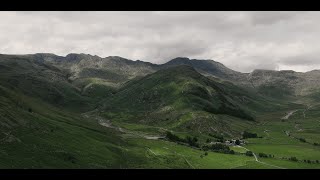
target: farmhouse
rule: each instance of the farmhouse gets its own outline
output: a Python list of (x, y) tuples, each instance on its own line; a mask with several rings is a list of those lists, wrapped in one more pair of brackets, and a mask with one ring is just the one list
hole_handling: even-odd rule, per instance
[(239, 142), (239, 144), (235, 143), (238, 141), (234, 139), (230, 140), (226, 140), (225, 143), (225, 144), (229, 146), (244, 145), (245, 143), (245, 141), (243, 140), (238, 140)]

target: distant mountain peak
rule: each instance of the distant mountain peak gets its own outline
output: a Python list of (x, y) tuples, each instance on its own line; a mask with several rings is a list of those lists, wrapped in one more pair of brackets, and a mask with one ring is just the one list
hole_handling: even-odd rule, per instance
[(170, 61), (182, 60), (186, 61), (191, 60), (187, 57), (177, 57), (173, 59)]
[(33, 55), (37, 55), (48, 56), (59, 56), (53, 53), (36, 53)]
[(171, 60), (164, 64), (173, 65), (178, 65), (187, 64), (191, 65), (191, 62), (189, 58), (185, 57), (177, 57)]

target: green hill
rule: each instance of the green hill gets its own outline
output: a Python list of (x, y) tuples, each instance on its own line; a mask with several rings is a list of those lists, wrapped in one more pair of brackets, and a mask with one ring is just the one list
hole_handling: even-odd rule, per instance
[(177, 111), (185, 109), (189, 109), (201, 111), (205, 111), (217, 114), (227, 114), (246, 119), (253, 120), (253, 118), (238, 105), (243, 102), (238, 102), (236, 95), (244, 95), (243, 93), (238, 94), (231, 97), (232, 93), (237, 91), (232, 89), (225, 90), (227, 87), (222, 84), (209, 79), (203, 76), (192, 68), (191, 66), (178, 66), (171, 68), (157, 71), (156, 73), (149, 75), (137, 81), (129, 83), (120, 90), (109, 100), (112, 100), (105, 105), (107, 109), (112, 108), (107, 104), (109, 104), (116, 109), (121, 109), (125, 108), (135, 112), (146, 111), (156, 111), (169, 106)]
[(31, 97), (38, 98), (46, 102), (58, 107), (62, 108), (66, 108), (73, 111), (86, 111), (94, 108), (94, 106), (89, 98), (80, 95), (81, 90), (70, 83), (68, 79), (68, 73), (56, 67), (51, 65), (44, 62), (40, 62), (26, 58), (13, 56), (0, 56), (0, 65), (1, 69), (0, 74), (0, 84), (2, 86)]
[[(229, 119), (237, 119), (237, 121), (255, 121), (255, 114), (259, 111), (268, 111), (268, 108), (275, 107), (269, 100), (245, 89), (236, 86), (228, 82), (218, 81), (203, 76), (190, 66), (182, 65), (160, 70), (155, 73), (128, 82), (115, 93), (104, 101), (104, 105), (100, 108), (106, 118), (114, 120), (115, 122), (120, 121), (132, 123), (138, 123), (176, 128), (180, 129), (197, 128), (194, 124), (204, 120), (208, 121), (203, 123), (203, 128), (209, 127), (204, 123), (222, 123), (219, 125), (215, 125), (216, 131), (223, 132), (226, 128), (221, 127), (223, 123), (228, 124), (227, 122), (217, 119), (216, 115)], [(207, 129), (204, 131), (213, 131)]]

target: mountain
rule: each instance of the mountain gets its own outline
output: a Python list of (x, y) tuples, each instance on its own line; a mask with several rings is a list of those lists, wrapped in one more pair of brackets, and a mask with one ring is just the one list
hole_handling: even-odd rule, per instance
[[(303, 159), (320, 157), (318, 146), (319, 88), (320, 71), (316, 70), (304, 73), (288, 71), (255, 70), (250, 73), (243, 73), (231, 70), (220, 63), (212, 60), (198, 60), (179, 57), (159, 65), (141, 61), (134, 61), (116, 56), (111, 56), (103, 58), (86, 54), (70, 54), (63, 56), (45, 53), (24, 55), (0, 55), (0, 145), (0, 168), (184, 168), (233, 167), (245, 166), (261, 167), (246, 162), (257, 162), (250, 156), (246, 156), (244, 151), (231, 147), (234, 154), (230, 155), (231, 150), (203, 152), (203, 147), (216, 148), (211, 144), (231, 139), (241, 139), (245, 130), (256, 137), (247, 139), (245, 146), (256, 153), (268, 152), (277, 156), (269, 161), (280, 166), (286, 163), (295, 167), (317, 166), (313, 163), (312, 165), (303, 165)], [(174, 142), (165, 135), (170, 131), (179, 142)], [(294, 163), (287, 159), (297, 156), (300, 160)], [(276, 151), (279, 145), (284, 151)], [(307, 153), (302, 153), (301, 148), (306, 149)], [(193, 146), (196, 141), (199, 146)]]
[[(218, 62), (211, 60), (199, 60), (180, 57), (171, 60), (164, 64), (159, 65), (141, 61), (140, 60), (134, 61), (126, 59), (121, 57), (115, 56), (111, 56), (104, 58), (87, 54), (69, 54), (65, 57), (58, 56), (51, 54), (36, 54), (27, 56), (38, 61), (44, 62), (48, 62), (52, 64), (61, 68), (65, 68), (69, 69), (72, 74), (72, 79), (82, 78), (87, 74), (86, 71), (102, 70), (119, 75), (123, 76), (124, 79), (131, 79), (135, 77), (142, 76), (152, 73), (158, 70), (175, 66), (180, 65), (189, 65), (196, 69), (199, 72), (205, 75), (209, 75), (228, 80), (236, 80), (240, 77), (244, 77), (245, 74), (240, 72), (234, 71), (226, 67), (222, 64)], [(108, 79), (107, 75), (101, 78)]]
[(257, 89), (260, 93), (268, 95), (274, 97), (298, 97), (310, 95), (314, 93), (319, 92), (320, 79), (320, 71), (316, 70), (304, 73), (291, 71), (291, 70), (276, 71), (268, 70), (255, 70), (248, 75), (248, 81), (252, 84), (253, 88)]
[(300, 72), (295, 72), (291, 70), (284, 70), (280, 71), (270, 70), (262, 70), (258, 69), (253, 71), (250, 73), (243, 73), (231, 70), (220, 63), (212, 60), (200, 60), (184, 58), (176, 58), (162, 65), (164, 67), (170, 67), (180, 65), (189, 65), (193, 67), (200, 73), (206, 76), (212, 76), (218, 78), (222, 80), (229, 81), (233, 83), (242, 87), (247, 88), (254, 89), (258, 93), (272, 97), (279, 98), (287, 98), (299, 96), (303, 96), (310, 95), (314, 93), (319, 93), (319, 89), (320, 81), (320, 71), (316, 70), (304, 73)]
[[(112, 80), (121, 82), (125, 79), (129, 79), (133, 77), (146, 75), (145, 74), (154, 72), (153, 68), (157, 68), (157, 65), (145, 62), (139, 61), (134, 61), (126, 59), (121, 57), (115, 56), (111, 56), (103, 58), (97, 56), (93, 56), (89, 54), (76, 54), (72, 53), (64, 57), (58, 56), (51, 54), (40, 54), (28, 55), (28, 57), (44, 62), (49, 62), (54, 65), (61, 68), (68, 69), (72, 75), (71, 78), (73, 80), (80, 78), (84, 78), (88, 76), (88, 73), (92, 73), (93, 77), (97, 74), (100, 78), (102, 78), (113, 81)], [(117, 75), (117, 79), (113, 79), (112, 75)], [(98, 71), (97, 73), (94, 71)]]
[(320, 84), (319, 80), (320, 74), (317, 70), (304, 73), (291, 71), (256, 70), (255, 70), (250, 73), (243, 73), (232, 70), (220, 63), (212, 60), (203, 60), (191, 59), (183, 57), (174, 58), (166, 63), (159, 65), (141, 61), (140, 60), (134, 61), (116, 56), (111, 56), (104, 58), (87, 54), (69, 54), (65, 57), (59, 56), (52, 54), (35, 54), (22, 56), (41, 63), (45, 63), (63, 70), (69, 73), (68, 79), (77, 87), (83, 89), (88, 89), (88, 86), (95, 85), (108, 89), (117, 87), (126, 82), (137, 77), (141, 77), (155, 72), (159, 70), (181, 65), (187, 65), (191, 66), (200, 73), (208, 77), (217, 78), (224, 81), (228, 81), (239, 86), (252, 89), (261, 94), (271, 97), (290, 98), (298, 96), (303, 96), (310, 95), (317, 92), (317, 88)]
[[(59, 71), (63, 74), (63, 81), (68, 81), (74, 87), (79, 90), (82, 95), (99, 98), (104, 97), (103, 92), (107, 91), (111, 93), (124, 84), (129, 81), (155, 72), (159, 70), (181, 65), (188, 65), (192, 67), (201, 74), (209, 78), (223, 81), (227, 81), (260, 94), (273, 98), (293, 98), (303, 96), (313, 96), (319, 94), (318, 87), (320, 84), (320, 73), (316, 70), (304, 73), (291, 71), (255, 70), (250, 73), (243, 73), (232, 70), (220, 63), (212, 60), (199, 60), (180, 57), (171, 60), (164, 64), (154, 64), (138, 60), (134, 61), (116, 56), (111, 56), (103, 58), (86, 54), (69, 54), (65, 57), (52, 54), (40, 53), (39, 54), (23, 55), (0, 55), (4, 57), (11, 59), (15, 58), (20, 59), (28, 59), (28, 61), (49, 69), (55, 74)], [(56, 75), (52, 78), (59, 77)]]
[(222, 79), (236, 82), (240, 79), (245, 79), (246, 75), (246, 74), (235, 71), (230, 69), (226, 67), (222, 64), (218, 62), (211, 60), (201, 60), (179, 57), (174, 59), (173, 59), (162, 65), (162, 67), (170, 67), (180, 65), (187, 65), (191, 66), (197, 70), (200, 73), (207, 76), (213, 76)]
[[(255, 121), (255, 116), (257, 112), (268, 112), (280, 107), (272, 101), (249, 90), (236, 86), (231, 83), (218, 81), (204, 76), (195, 70), (192, 66), (186, 65), (178, 65), (157, 71), (144, 77), (133, 80), (125, 84), (114, 94), (105, 100), (100, 110), (102, 115), (108, 119), (118, 122), (145, 124), (173, 129), (197, 131), (201, 128), (201, 132), (221, 133), (225, 132), (234, 133), (240, 133), (239, 131), (230, 127), (226, 127), (226, 123), (221, 119), (237, 119), (237, 121)], [(204, 126), (199, 127), (198, 123), (203, 121)], [(215, 128), (210, 127), (209, 124), (214, 124)], [(224, 127), (219, 126), (224, 123)]]
[(81, 90), (75, 86), (70, 83), (69, 79), (69, 75), (67, 71), (59, 68), (50, 64), (45, 61), (39, 61), (36, 59), (25, 58), (24, 56), (10, 56), (2, 55), (0, 58), (0, 85), (6, 88), (16, 92), (21, 93), (27, 96), (40, 99), (49, 103), (56, 106), (66, 108), (70, 110), (80, 111), (85, 110), (89, 110), (93, 105), (89, 98), (85, 97), (80, 94)]
[(235, 94), (236, 91), (232, 91), (231, 89), (226, 90), (227, 87), (222, 84), (209, 79), (203, 76), (190, 66), (182, 65), (160, 70), (155, 73), (146, 76), (134, 82), (129, 83), (112, 97), (113, 101), (107, 103), (120, 109), (131, 109), (134, 111), (144, 111), (142, 110), (150, 111), (159, 110), (162, 108), (174, 109), (179, 110), (187, 108), (206, 111), (218, 114), (218, 113), (233, 114), (238, 117), (253, 120), (253, 118), (240, 109), (239, 104), (244, 102), (238, 102), (237, 95), (241, 96), (243, 94)]
[[(111, 56), (104, 58), (87, 54), (69, 54), (65, 57), (52, 54), (40, 53), (39, 54), (23, 55), (0, 55), (3, 62), (1, 66), (4, 70), (2, 73), (8, 71), (8, 66), (13, 66), (14, 61), (17, 65), (13, 70), (17, 72), (11, 75), (24, 77), (33, 76), (28, 79), (34, 79), (43, 83), (48, 83), (46, 79), (51, 79), (53, 86), (62, 86), (56, 89), (60, 89), (67, 88), (69, 92), (73, 94), (69, 97), (76, 96), (72, 99), (82, 99), (85, 103), (87, 97), (92, 98), (98, 101), (102, 98), (106, 98), (128, 82), (145, 76), (151, 74), (160, 70), (182, 65), (188, 65), (192, 67), (201, 74), (213, 80), (223, 82), (221, 81), (229, 82), (248, 90), (267, 97), (276, 99), (280, 98), (285, 99), (290, 99), (302, 96), (318, 96), (319, 92), (320, 79), (320, 75), (319, 71), (312, 71), (304, 73), (289, 71), (255, 70), (250, 73), (243, 73), (232, 70), (220, 63), (212, 60), (199, 60), (180, 57), (171, 60), (164, 64), (159, 65), (141, 61), (134, 61), (116, 56)], [(62, 98), (61, 92), (57, 90), (55, 94), (48, 95), (53, 97), (56, 101), (60, 100), (54, 96)], [(21, 89), (27, 93), (31, 93), (27, 89), (31, 87), (21, 87), (25, 83), (20, 83)], [(12, 83), (20, 78), (10, 77), (7, 81)], [(44, 85), (39, 88), (48, 87), (52, 87), (48, 85)], [(42, 97), (48, 96), (43, 93)], [(29, 74), (25, 76), (26, 72), (30, 72)], [(30, 81), (23, 80), (23, 82), (29, 82)], [(29, 67), (29, 69), (21, 66)], [(54, 89), (49, 91), (56, 91)], [(6, 75), (2, 76), (7, 78)]]
[(222, 64), (218, 62), (211, 60), (199, 60), (186, 58), (182, 57), (178, 57), (160, 66), (169, 67), (181, 65), (188, 65), (193, 67), (200, 73), (206, 76), (211, 76), (226, 81), (232, 82), (232, 83), (245, 88), (254, 90), (258, 93), (271, 97), (276, 98), (290, 98), (304, 96), (312, 96), (312, 94), (319, 94), (320, 76), (320, 70), (315, 70), (305, 73), (288, 70), (277, 71), (273, 70), (265, 70), (259, 69), (255, 70), (250, 73), (243, 73), (232, 70), (226, 67)]
[[(198, 112), (204, 114), (216, 114), (229, 115), (241, 119), (254, 120), (255, 112), (263, 104), (268, 110), (267, 100), (245, 89), (224, 81), (221, 76), (228, 78), (227, 74), (237, 73), (214, 61), (202, 60), (191, 60), (184, 58), (177, 58), (162, 65), (156, 65), (139, 61), (133, 61), (114, 56), (102, 58), (85, 54), (70, 54), (65, 57), (50, 54), (18, 55), (0, 55), (0, 61), (1, 75), (0, 84), (5, 88), (32, 98), (38, 99), (64, 110), (76, 112), (84, 112), (92, 110), (103, 105), (111, 112), (113, 107), (119, 111), (130, 111), (131, 120), (141, 117), (141, 114), (150, 114), (140, 119), (147, 122), (148, 117), (167, 117), (181, 119), (186, 111)], [(169, 108), (171, 114), (164, 115)], [(206, 76), (200, 73), (207, 71)], [(133, 114), (138, 114), (133, 118)], [(157, 122), (157, 118), (152, 119)], [(163, 119), (158, 121), (163, 122)]]

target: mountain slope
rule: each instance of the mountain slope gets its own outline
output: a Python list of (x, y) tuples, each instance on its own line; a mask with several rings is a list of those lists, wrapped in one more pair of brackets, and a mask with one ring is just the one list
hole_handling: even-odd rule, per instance
[(263, 70), (255, 70), (248, 75), (248, 80), (255, 89), (260, 93), (276, 98), (294, 98), (296, 97), (301, 98), (304, 96), (313, 95), (311, 94), (316, 93), (319, 91), (320, 79), (319, 81), (320, 75), (319, 71), (312, 71), (304, 73), (285, 70), (281, 71)]
[(118, 144), (126, 145), (115, 132), (109, 131), (103, 128), (94, 121), (82, 118), (79, 114), (66, 111), (46, 103), (41, 100), (15, 92), (0, 85), (0, 114), (1, 118), (0, 125), (0, 143), (1, 147), (0, 154), (0, 168), (103, 168), (118, 168), (120, 164), (126, 166), (124, 157)]
[[(118, 108), (123, 108), (122, 105), (127, 108), (139, 111), (148, 111), (157, 110), (166, 106), (172, 106), (177, 110), (188, 108), (205, 111), (218, 114), (228, 114), (251, 120), (254, 119), (239, 107), (240, 102), (236, 102), (235, 95), (232, 98), (231, 93), (225, 91), (223, 85), (208, 79), (199, 73), (190, 66), (178, 66), (171, 68), (157, 71), (156, 73), (149, 75), (133, 83), (127, 85), (114, 96), (111, 104), (120, 104)], [(118, 103), (125, 102), (123, 105)]]
[[(251, 94), (247, 91), (231, 84), (227, 84), (214, 81), (202, 75), (190, 66), (183, 65), (161, 70), (154, 73), (128, 83), (112, 96), (108, 98), (100, 109), (103, 116), (116, 122), (140, 123), (172, 128), (184, 129), (197, 128), (191, 124), (207, 121), (203, 124), (214, 123), (215, 131), (222, 132), (228, 130), (227, 124), (221, 119), (237, 119), (237, 121), (254, 121), (254, 111), (261, 105), (267, 108), (269, 102), (261, 97)], [(204, 131), (213, 131), (209, 129), (210, 126), (203, 125)]]
[(88, 110), (93, 107), (91, 100), (87, 97), (81, 95), (79, 89), (71, 84), (68, 80), (68, 73), (63, 70), (51, 65), (44, 62), (40, 62), (35, 60), (22, 57), (10, 56), (1, 56), (0, 59), (0, 85), (15, 91), (22, 93), (27, 96), (38, 98), (59, 107), (77, 111), (84, 111)]

